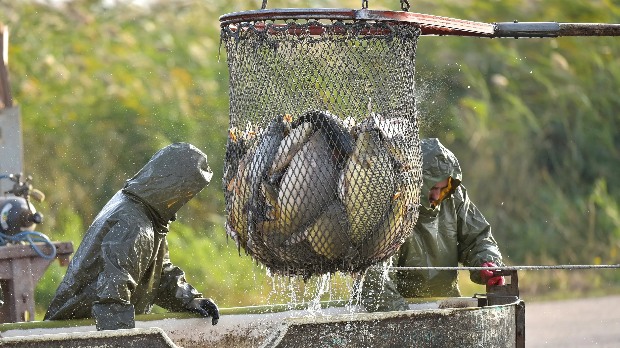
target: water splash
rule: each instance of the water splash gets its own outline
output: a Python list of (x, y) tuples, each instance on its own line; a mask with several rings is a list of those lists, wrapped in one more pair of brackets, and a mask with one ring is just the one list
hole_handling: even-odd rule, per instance
[(364, 280), (364, 274), (356, 274), (352, 275), (354, 280), (352, 285), (350, 289), (350, 293), (349, 300), (345, 307), (350, 314), (356, 313), (356, 308), (361, 305), (362, 297), (362, 292)]
[(322, 314), (320, 301), (323, 295), (327, 293), (331, 293), (331, 272), (318, 277), (316, 287), (313, 298), (310, 301), (308, 305), (307, 311), (313, 316), (321, 315)]
[(393, 261), (391, 258), (387, 261), (382, 263), (381, 272), (381, 288), (385, 288), (385, 284), (389, 279), (389, 268), (393, 266)]

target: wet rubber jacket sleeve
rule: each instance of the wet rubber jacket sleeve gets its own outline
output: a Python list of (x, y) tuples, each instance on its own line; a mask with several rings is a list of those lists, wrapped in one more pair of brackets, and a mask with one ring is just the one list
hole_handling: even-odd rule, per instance
[[(482, 214), (470, 200), (465, 189), (459, 188), (455, 193), (457, 228), (459, 262), (465, 266), (472, 267), (477, 267), (486, 262), (493, 262), (499, 266), (503, 266), (501, 254), (496, 242), (491, 233), (491, 227)], [(479, 271), (470, 271), (470, 279), (474, 282), (480, 284), (484, 284)]]
[(187, 305), (195, 298), (203, 297), (193, 286), (186, 282), (185, 273), (179, 267), (172, 265), (169, 256), (167, 241), (164, 246), (165, 253), (163, 258), (163, 262), (161, 274), (161, 280), (158, 292), (159, 296), (154, 302), (159, 306), (172, 312), (178, 312), (187, 311)]
[(94, 304), (92, 312), (98, 330), (104, 330), (128, 328), (134, 328), (134, 309), (131, 300), (132, 293), (137, 287), (140, 280), (145, 273), (153, 258), (154, 244), (154, 235), (153, 230), (147, 227), (151, 223), (142, 223), (125, 214), (124, 218), (107, 222), (113, 225), (105, 236), (101, 244), (101, 252), (102, 270), (97, 279), (96, 292), (97, 299)]

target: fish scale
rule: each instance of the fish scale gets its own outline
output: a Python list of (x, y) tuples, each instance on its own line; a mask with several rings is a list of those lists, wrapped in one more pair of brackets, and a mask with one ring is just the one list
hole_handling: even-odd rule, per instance
[(360, 243), (375, 224), (381, 218), (388, 207), (394, 194), (394, 178), (392, 162), (387, 152), (380, 142), (378, 135), (375, 131), (368, 131), (359, 135), (356, 143), (354, 152), (347, 162), (344, 169), (344, 190), (339, 190), (346, 194), (339, 198), (344, 202), (349, 217), (350, 229), (349, 233), (354, 243)]

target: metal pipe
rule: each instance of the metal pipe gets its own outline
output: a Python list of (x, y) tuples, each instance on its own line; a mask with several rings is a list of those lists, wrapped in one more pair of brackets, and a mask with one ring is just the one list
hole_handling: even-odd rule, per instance
[(498, 37), (496, 38), (511, 37), (517, 38), (524, 37), (557, 37), (560, 29), (559, 23), (553, 22), (518, 22), (503, 22), (495, 23), (494, 33), (489, 37)]
[(620, 24), (592, 23), (559, 23), (560, 28), (559, 32), (559, 36), (620, 36)]
[(494, 33), (489, 37), (498, 38), (508, 38), (512, 37), (517, 38), (553, 37), (574, 36), (620, 36), (620, 24), (590, 23), (568, 23), (546, 22), (501, 22), (494, 23), (495, 27)]

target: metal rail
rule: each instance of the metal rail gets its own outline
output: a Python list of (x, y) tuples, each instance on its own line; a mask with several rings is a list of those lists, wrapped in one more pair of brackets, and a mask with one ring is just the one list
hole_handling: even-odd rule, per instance
[(402, 11), (391, 11), (360, 9), (356, 10), (352, 9), (263, 9), (231, 13), (220, 16), (220, 24), (222, 28), (244, 22), (259, 22), (283, 20), (328, 20), (335, 21), (340, 20), (363, 21), (397, 22), (406, 23), (420, 28), (423, 35), (456, 36), (468, 36), (494, 38), (519, 38), (581, 36), (620, 36), (620, 24), (610, 23), (568, 23), (546, 22), (508, 22), (486, 23), (425, 14)]
[(523, 37), (553, 37), (576, 36), (620, 36), (620, 24), (588, 23), (567, 23), (545, 22), (503, 22), (499, 23), (495, 23), (495, 31), (492, 37), (503, 38), (508, 38), (512, 37), (516, 38)]
[(447, 271), (464, 270), (539, 270), (562, 269), (615, 269), (620, 268), (620, 264), (613, 265), (560, 265), (538, 266), (508, 266), (486, 267), (467, 267), (463, 266), (445, 267), (389, 267), (389, 270), (394, 271), (406, 271), (429, 270)]

